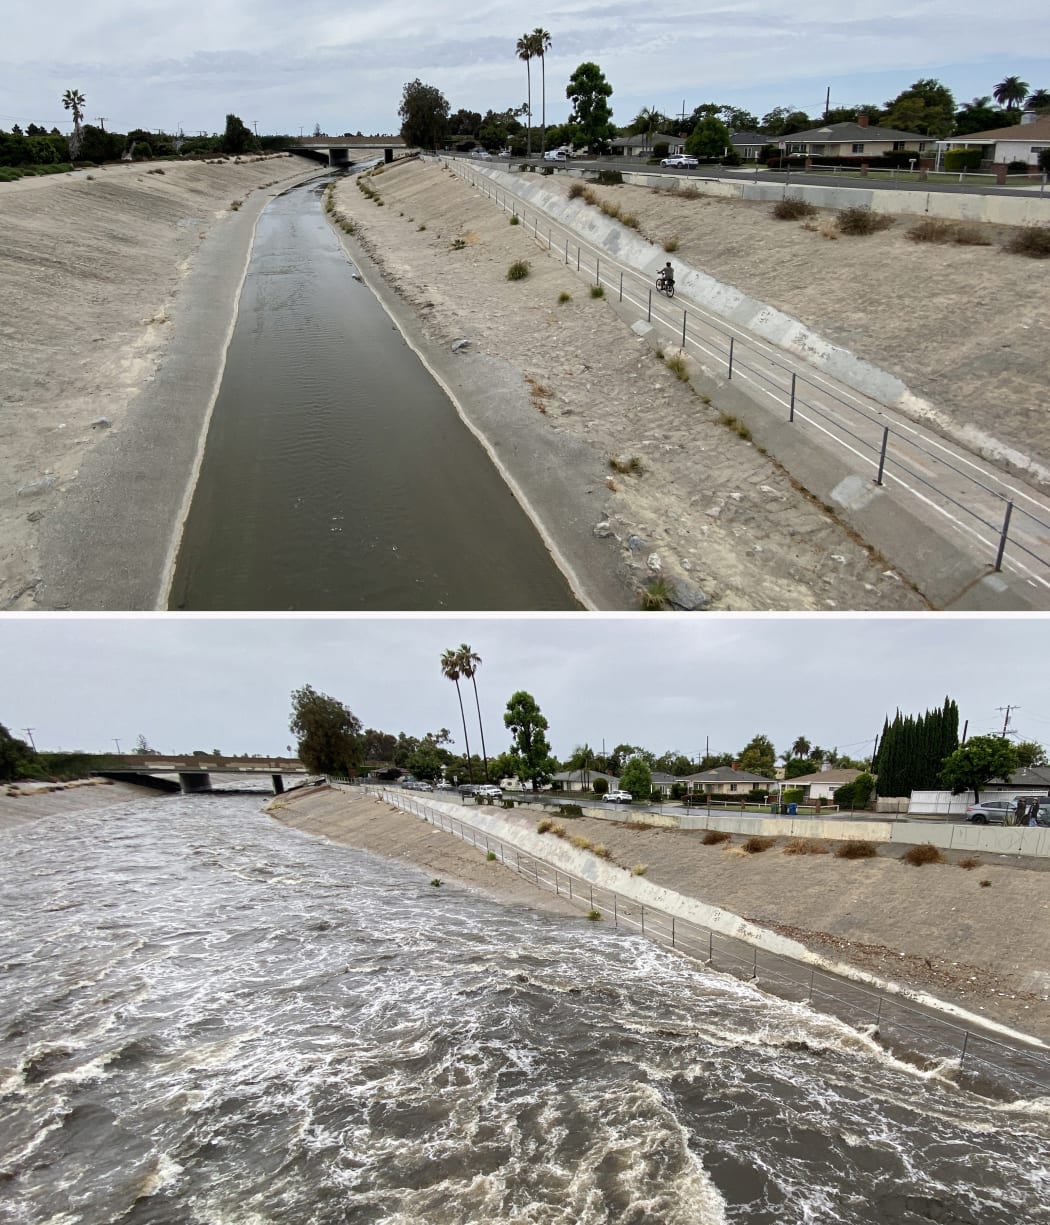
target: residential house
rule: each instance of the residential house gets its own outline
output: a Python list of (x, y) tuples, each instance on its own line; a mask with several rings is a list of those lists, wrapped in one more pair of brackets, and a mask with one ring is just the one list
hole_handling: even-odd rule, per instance
[(643, 133), (635, 136), (614, 138), (611, 144), (612, 154), (634, 159), (647, 160), (654, 157), (654, 149), (657, 144), (667, 145), (669, 156), (684, 152), (686, 138), (662, 133)]
[(834, 791), (845, 784), (853, 782), (863, 771), (856, 769), (835, 768), (819, 771), (784, 781), (784, 788), (802, 788), (806, 801), (823, 800), (832, 800)]
[(776, 144), (776, 141), (771, 138), (755, 132), (742, 131), (731, 133), (731, 145), (743, 161), (754, 161), (758, 160), (761, 149), (767, 145)]
[(914, 150), (917, 158), (934, 145), (932, 139), (921, 134), (870, 125), (867, 115), (860, 114), (855, 121), (836, 123), (784, 136), (777, 143), (784, 144), (788, 153), (799, 153), (807, 156), (852, 157), (862, 156), (876, 158), (887, 152), (902, 150)]
[(610, 790), (618, 789), (619, 781), (617, 777), (597, 770), (586, 771), (576, 770), (572, 771), (562, 771), (553, 775), (552, 780), (554, 787), (558, 790), (570, 792), (583, 792), (593, 790), (595, 780), (602, 779), (606, 781)]
[(678, 777), (668, 773), (656, 771), (651, 772), (653, 792), (658, 792), (662, 797), (666, 797), (670, 796), (673, 785), (681, 781)]
[(1018, 790), (1033, 793), (1050, 792), (1050, 767), (1024, 767), (1013, 772), (1008, 780), (994, 779), (985, 784), (981, 789), (982, 793), (993, 793), (1001, 791), (1019, 792)]
[(777, 786), (772, 778), (748, 772), (733, 766), (720, 766), (713, 769), (685, 776), (674, 780), (686, 784), (688, 792), (699, 792), (714, 795), (736, 796), (743, 797), (752, 790), (775, 791)]
[(955, 148), (982, 148), (983, 161), (992, 164), (1005, 165), (1017, 161), (1027, 163), (1033, 171), (1038, 170), (1039, 153), (1050, 147), (1050, 115), (1040, 116), (1034, 111), (1024, 112), (1019, 124), (937, 141), (938, 164), (944, 151)]

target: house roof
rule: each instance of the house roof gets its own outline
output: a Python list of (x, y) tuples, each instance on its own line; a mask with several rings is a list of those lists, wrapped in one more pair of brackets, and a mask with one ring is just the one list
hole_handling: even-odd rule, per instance
[(664, 133), (655, 133), (651, 135), (643, 133), (633, 136), (616, 138), (612, 143), (634, 148), (651, 148), (657, 143), (681, 143), (684, 138)]
[(854, 121), (831, 124), (801, 132), (786, 134), (778, 139), (788, 143), (823, 143), (877, 141), (925, 141), (931, 138), (918, 133), (904, 131), (872, 125), (864, 126)]
[(1026, 787), (1045, 788), (1050, 787), (1050, 767), (1025, 767), (1013, 772), (1007, 780), (997, 778), (990, 781), (993, 785), (1015, 787)]
[[(584, 782), (584, 771), (580, 770), (564, 771), (556, 773), (552, 776), (554, 781), (561, 782)], [(591, 770), (586, 772), (589, 781), (593, 783), (594, 779), (604, 779), (613, 784), (618, 782), (618, 777), (595, 770)]]
[(677, 781), (697, 783), (744, 782), (770, 783), (776, 781), (768, 777), (751, 773), (744, 770), (735, 769), (730, 766), (720, 766), (710, 770), (685, 776)]
[(970, 142), (992, 142), (1002, 140), (1026, 140), (1030, 138), (1040, 141), (1050, 139), (1050, 114), (1030, 123), (1023, 123), (946, 139), (948, 143), (959, 144)]
[(756, 132), (738, 131), (731, 134), (731, 142), (735, 145), (754, 145), (775, 144), (775, 139)]
[(863, 771), (856, 769), (840, 768), (815, 772), (789, 779), (785, 778), (784, 782), (791, 785), (802, 784), (826, 783), (840, 786), (854, 781)]
[(669, 773), (657, 771), (651, 771), (651, 779), (653, 783), (672, 784), (678, 780), (676, 776)]

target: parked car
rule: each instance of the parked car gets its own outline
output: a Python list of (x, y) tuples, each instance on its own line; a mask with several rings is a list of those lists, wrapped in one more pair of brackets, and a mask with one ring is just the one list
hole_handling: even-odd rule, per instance
[(603, 802), (620, 803), (631, 803), (633, 799), (632, 793), (621, 790), (609, 790), (603, 798)]
[(453, 790), (453, 784), (444, 779), (439, 781), (435, 785), (435, 790), (447, 791)]
[(666, 167), (689, 168), (696, 168), (699, 164), (698, 159), (689, 155), (679, 154), (662, 159), (661, 165)]
[(482, 149), (477, 149), (470, 152), (471, 158), (486, 159), (492, 159), (492, 154), (486, 150)]
[(544, 160), (551, 161), (568, 161), (568, 152), (563, 149), (546, 150), (543, 156)]
[(464, 796), (473, 795), (477, 792), (478, 785), (472, 784), (461, 784), (458, 788), (459, 793)]
[(508, 159), (513, 156), (512, 151), (508, 149), (500, 150), (497, 155), (499, 159), (500, 158)]
[(503, 794), (501, 788), (494, 784), (483, 784), (475, 787), (475, 794), (485, 798), (498, 799), (502, 799)]
[[(1011, 799), (990, 799), (966, 808), (966, 819), (975, 824), (1013, 824), (1015, 820), (1014, 815), (1018, 799), (1023, 799), (1027, 802), (1032, 799), (1038, 799), (1045, 802), (1040, 808), (1040, 819), (1050, 804), (1050, 797), (1038, 796), (1024, 796)], [(1043, 824), (1041, 818), (1039, 823)]]

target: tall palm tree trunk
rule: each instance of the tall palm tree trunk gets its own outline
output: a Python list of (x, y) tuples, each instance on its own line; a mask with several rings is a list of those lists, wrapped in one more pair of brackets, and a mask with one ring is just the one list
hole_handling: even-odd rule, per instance
[(480, 709), (475, 677), (471, 673), (471, 678), (474, 690), (477, 712), (479, 723), (479, 732), (481, 737), (484, 767), (484, 780), (487, 782), (491, 781), (489, 777), (489, 769)]
[(545, 140), (546, 132), (545, 109), (545, 54), (541, 54), (541, 70), (542, 92), (541, 119), (541, 157), (545, 152)]
[(468, 781), (472, 783), (473, 779), (472, 772), (472, 764), (464, 710), (458, 678), (456, 682), (457, 695), (461, 711), (461, 719), (464, 735), (468, 773)]
[(526, 58), (527, 78), (527, 156), (531, 157), (531, 78), (530, 61)]

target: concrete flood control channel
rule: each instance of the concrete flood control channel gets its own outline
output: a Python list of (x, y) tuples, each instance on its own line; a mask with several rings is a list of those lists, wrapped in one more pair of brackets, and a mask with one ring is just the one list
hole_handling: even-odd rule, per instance
[(324, 182), (315, 181), (288, 191), (270, 204), (260, 219), (235, 326), (171, 583), (167, 607), (180, 610), (538, 610), (579, 608), (579, 603), (526, 514), (449, 400), (353, 270), (320, 207)]
[[(901, 381), (807, 330), (800, 322), (697, 271), (678, 265), (678, 296), (669, 304), (653, 292), (651, 274), (664, 260), (664, 252), (585, 205), (548, 190), (547, 179), (476, 166), (460, 158), (444, 158), (446, 163), (503, 210), (515, 212), (540, 246), (599, 285), (625, 318), (652, 335), (652, 343), (671, 341), (699, 362), (699, 376), (718, 389), (718, 403), (749, 426), (756, 440), (810, 492), (906, 575), (937, 609), (997, 610), (1050, 608), (1050, 502), (1044, 494), (948, 440), (923, 430), (889, 406), (910, 395)], [(799, 351), (815, 356), (813, 365), (794, 355)]]

